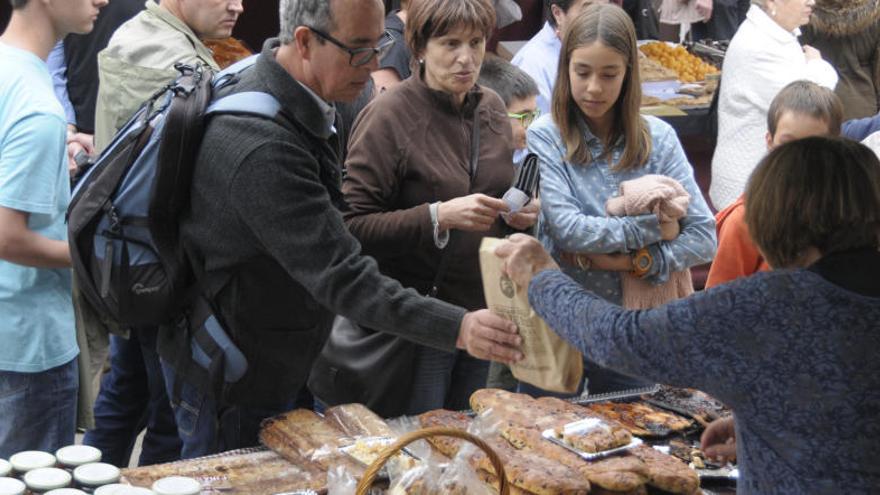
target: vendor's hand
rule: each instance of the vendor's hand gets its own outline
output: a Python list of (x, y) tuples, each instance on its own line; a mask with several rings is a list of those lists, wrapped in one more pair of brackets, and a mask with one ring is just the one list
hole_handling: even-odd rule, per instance
[(460, 349), (466, 350), (469, 354), (477, 358), (510, 364), (520, 361), (523, 357), (522, 353), (519, 348), (523, 340), (518, 334), (518, 330), (515, 324), (504, 318), (484, 309), (478, 311), (466, 313), (463, 319), (456, 345)]
[(802, 49), (804, 54), (807, 61), (818, 60), (822, 60), (821, 52), (815, 48), (809, 45), (803, 45)]
[(503, 271), (521, 288), (527, 288), (533, 276), (543, 270), (550, 269), (559, 269), (558, 265), (544, 249), (538, 240), (533, 237), (523, 234), (513, 234), (505, 242), (496, 248), (495, 255), (504, 260)]
[(537, 221), (540, 209), (540, 203), (538, 199), (534, 199), (515, 213), (511, 214), (502, 214), (502, 217), (509, 226), (517, 230), (525, 230), (534, 226)]
[(735, 426), (733, 416), (729, 416), (715, 420), (710, 423), (701, 436), (701, 448), (707, 459), (717, 460), (723, 463), (735, 460), (736, 456), (736, 447)]
[(438, 221), (441, 230), (457, 229), (467, 231), (486, 231), (491, 227), (500, 213), (510, 211), (506, 202), (500, 199), (477, 193), (443, 202), (438, 206)]
[(660, 227), (661, 239), (665, 241), (670, 241), (674, 240), (679, 236), (680, 232), (680, 223), (676, 220), (665, 222), (661, 222)]

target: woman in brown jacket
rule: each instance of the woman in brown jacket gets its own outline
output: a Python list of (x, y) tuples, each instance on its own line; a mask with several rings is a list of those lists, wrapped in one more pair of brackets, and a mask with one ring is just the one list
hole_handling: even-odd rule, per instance
[[(405, 35), (415, 63), (412, 77), (383, 93), (364, 109), (356, 122), (349, 146), (343, 191), (350, 210), (344, 215), (348, 226), (362, 244), (364, 253), (376, 258), (382, 272), (423, 293), (431, 293), (438, 271), (442, 271), (433, 296), (470, 309), (485, 307), (477, 249), (483, 237), (504, 235), (502, 212), (511, 228), (525, 229), (534, 225), (538, 209), (530, 205), (509, 217), (507, 204), (500, 198), (511, 185), (513, 176), (511, 131), (504, 104), (497, 94), (476, 84), (485, 51), (485, 44), (495, 24), (493, 5), (489, 0), (414, 0), (411, 5)], [(453, 354), (413, 344), (412, 352), (398, 357), (412, 360), (411, 372), (394, 378), (395, 387), (406, 387), (412, 390), (402, 412), (413, 414), (436, 408), (466, 409), (470, 393), (485, 386), (488, 364), (460, 352)], [(471, 156), (476, 143), (476, 160)]]
[(877, 0), (817, 0), (810, 23), (803, 28), (802, 42), (817, 48), (834, 67), (841, 77), (835, 91), (842, 100), (844, 107), (844, 116), (846, 120), (873, 116), (880, 111), (880, 7)]

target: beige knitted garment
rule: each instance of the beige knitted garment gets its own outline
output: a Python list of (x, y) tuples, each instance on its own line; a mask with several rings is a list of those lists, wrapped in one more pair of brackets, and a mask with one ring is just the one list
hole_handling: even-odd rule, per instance
[[(636, 179), (622, 182), (620, 186), (620, 195), (609, 199), (606, 203), (606, 212), (612, 216), (630, 216), (651, 213), (655, 214), (661, 222), (676, 221), (686, 216), (690, 200), (690, 196), (681, 184), (674, 179), (660, 175), (646, 175)], [(667, 282), (655, 284), (637, 277), (629, 273), (622, 274), (622, 303), (626, 309), (647, 309), (656, 307), (670, 301), (688, 296), (694, 292), (690, 270), (684, 270), (671, 273)]]

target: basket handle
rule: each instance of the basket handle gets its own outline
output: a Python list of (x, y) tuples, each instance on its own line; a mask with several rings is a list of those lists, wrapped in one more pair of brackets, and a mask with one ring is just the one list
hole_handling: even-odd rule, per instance
[(509, 486), (501, 459), (493, 449), (483, 440), (463, 430), (439, 426), (422, 429), (411, 432), (402, 436), (394, 443), (385, 448), (364, 473), (356, 488), (356, 495), (367, 495), (376, 477), (388, 460), (399, 452), (404, 447), (418, 440), (436, 436), (446, 436), (462, 439), (474, 444), (486, 453), (493, 466), (496, 476), (499, 481), (501, 495), (509, 495)]

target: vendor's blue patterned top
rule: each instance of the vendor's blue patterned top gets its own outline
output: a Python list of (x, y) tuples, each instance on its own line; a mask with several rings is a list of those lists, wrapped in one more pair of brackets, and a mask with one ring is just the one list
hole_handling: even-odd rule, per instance
[(876, 288), (880, 282), (880, 270), (873, 269), (868, 281), (875, 289), (871, 297), (846, 290), (811, 270), (769, 271), (726, 284), (652, 310), (629, 311), (598, 298), (557, 270), (543, 271), (532, 280), (528, 291), (532, 306), (560, 335), (600, 365), (674, 386), (693, 387), (717, 397), (735, 411), (741, 494), (880, 494), (880, 301)]
[[(528, 144), (530, 152), (537, 154), (540, 163), (541, 225), (540, 239), (558, 261), (561, 251), (592, 253), (626, 253), (648, 246), (654, 262), (645, 280), (662, 283), (668, 280), (669, 274), (711, 261), (716, 249), (715, 221), (694, 178), (693, 171), (672, 126), (654, 117), (645, 117), (651, 134), (652, 150), (644, 167), (624, 172), (612, 171), (608, 158), (595, 159), (591, 164), (571, 164), (565, 161), (565, 146), (551, 115), (543, 115), (528, 129)], [(692, 197), (686, 217), (680, 221), (681, 231), (679, 236), (671, 242), (661, 241), (658, 217), (653, 214), (610, 218), (604, 211), (608, 199), (619, 194), (620, 183), (649, 174), (665, 175), (679, 181)], [(611, 302), (621, 302), (621, 273), (596, 270), (583, 271), (576, 267), (565, 265), (563, 270), (582, 285)], [(603, 145), (584, 124), (584, 131), (592, 156), (602, 156)], [(625, 149), (621, 140), (611, 151), (611, 162), (617, 163)]]

